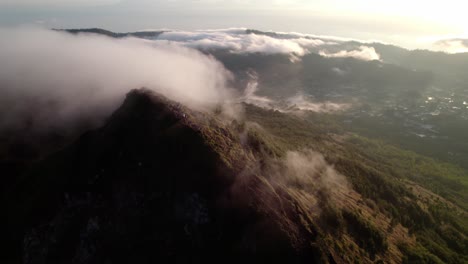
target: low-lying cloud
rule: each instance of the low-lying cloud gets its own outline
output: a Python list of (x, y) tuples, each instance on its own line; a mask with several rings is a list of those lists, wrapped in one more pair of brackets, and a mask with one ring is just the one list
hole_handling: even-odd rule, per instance
[(325, 50), (320, 51), (319, 54), (322, 56), (330, 58), (341, 58), (350, 57), (358, 59), (367, 61), (380, 60), (380, 56), (375, 50), (373, 47), (364, 46), (360, 46), (358, 49), (349, 51), (347, 50), (343, 50), (335, 53), (331, 53)]
[(313, 102), (307, 99), (307, 97), (299, 93), (298, 95), (291, 97), (286, 100), (287, 104), (287, 108), (283, 111), (287, 112), (300, 111), (309, 111), (321, 113), (326, 113), (342, 111), (351, 108), (349, 104), (330, 102), (331, 101), (319, 102)]
[(84, 116), (106, 116), (116, 108), (130, 89), (145, 87), (163, 94), (169, 98), (196, 109), (215, 107), (229, 98), (230, 91), (225, 85), (232, 76), (218, 61), (195, 50), (177, 45), (131, 38), (117, 39), (87, 34), (73, 35), (62, 32), (33, 28), (17, 28), (15, 29), (0, 29), (0, 116), (0, 129), (9, 128), (17, 128), (38, 129), (61, 125)]
[(257, 95), (258, 87), (258, 75), (252, 71), (247, 74), (252, 79), (248, 82), (241, 99), (243, 102), (254, 105), (261, 108), (274, 110), (285, 113), (293, 113), (307, 111), (322, 113), (332, 113), (341, 111), (351, 108), (350, 104), (331, 102), (332, 101), (315, 102), (302, 94), (297, 94), (286, 99), (278, 100), (264, 96)]

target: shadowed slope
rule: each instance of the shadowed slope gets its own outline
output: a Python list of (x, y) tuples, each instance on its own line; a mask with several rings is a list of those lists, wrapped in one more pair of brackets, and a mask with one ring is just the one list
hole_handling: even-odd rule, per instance
[(252, 150), (243, 148), (236, 133), (221, 121), (187, 109), (160, 96), (141, 90), (130, 92), (122, 106), (112, 115), (106, 125), (100, 129), (86, 133), (73, 144), (36, 165), (10, 193), (7, 222), (11, 249), (22, 255), (24, 263), (151, 263), (159, 261), (168, 262), (204, 262), (211, 259), (226, 262), (254, 262), (268, 260), (311, 260), (321, 257), (311, 248), (301, 248), (299, 242), (302, 231), (282, 223), (277, 215), (265, 205), (278, 195), (264, 187), (265, 183), (258, 177), (245, 172), (254, 162)]

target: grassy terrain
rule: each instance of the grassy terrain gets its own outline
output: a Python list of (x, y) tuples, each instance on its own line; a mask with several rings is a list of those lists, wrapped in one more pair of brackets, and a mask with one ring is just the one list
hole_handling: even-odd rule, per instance
[[(389, 228), (399, 225), (405, 227), (416, 243), (396, 243), (402, 255), (402, 261), (410, 263), (466, 263), (468, 259), (468, 171), (460, 166), (426, 157), (409, 150), (405, 150), (377, 139), (372, 139), (356, 134), (348, 133), (332, 118), (323, 115), (293, 116), (274, 111), (261, 109), (247, 104), (246, 109), (248, 121), (258, 123), (262, 128), (259, 133), (268, 134), (268, 137), (261, 136), (265, 148), (280, 156), (288, 150), (312, 149), (323, 154), (330, 163), (351, 182), (354, 190), (375, 207), (374, 214), (381, 213), (391, 220)], [(338, 210), (337, 214), (343, 225), (354, 226), (355, 230), (348, 230), (350, 235), (359, 236), (354, 239), (359, 247), (364, 247), (367, 252), (377, 252), (385, 247), (387, 242), (381, 238), (389, 237), (390, 231), (381, 231), (371, 232), (373, 226), (377, 226), (373, 219), (368, 223), (359, 220), (364, 216), (344, 210)]]

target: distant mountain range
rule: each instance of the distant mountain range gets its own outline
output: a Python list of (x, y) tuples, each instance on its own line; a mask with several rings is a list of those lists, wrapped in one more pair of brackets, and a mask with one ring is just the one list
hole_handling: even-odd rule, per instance
[(128, 37), (149, 38), (154, 38), (164, 32), (165, 31), (141, 31), (137, 32), (119, 33), (115, 33), (104, 29), (96, 28), (89, 28), (85, 29), (54, 29), (60, 31), (65, 31), (73, 34), (84, 33), (88, 33), (104, 35), (110, 37), (119, 38)]

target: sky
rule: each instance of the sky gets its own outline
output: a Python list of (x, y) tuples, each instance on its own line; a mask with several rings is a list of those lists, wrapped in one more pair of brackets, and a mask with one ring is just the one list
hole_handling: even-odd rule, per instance
[(70, 0), (0, 0), (0, 26), (4, 27), (33, 24), (51, 28), (76, 28), (99, 27), (118, 32), (123, 32), (147, 29), (175, 29), (186, 30), (240, 27), (287, 32), (296, 32), (343, 37), (364, 40), (376, 40), (411, 48), (426, 48), (431, 43), (444, 38), (462, 38), (468, 35), (468, 17), (463, 13), (467, 4), (458, 0), (433, 1), (423, 0), (401, 0), (383, 1), (359, 0), (245, 0)]

